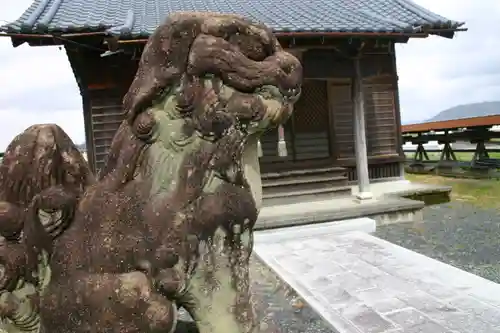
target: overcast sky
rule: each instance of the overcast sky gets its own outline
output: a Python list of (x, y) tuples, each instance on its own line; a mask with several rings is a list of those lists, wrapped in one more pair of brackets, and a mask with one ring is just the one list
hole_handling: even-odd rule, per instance
[[(403, 122), (424, 120), (449, 107), (464, 103), (500, 100), (500, 25), (495, 25), (500, 14), (500, 0), (414, 0), (418, 3), (448, 18), (467, 22), (468, 32), (460, 33), (452, 40), (436, 37), (411, 41), (407, 44), (399, 45), (397, 49), (397, 59), (399, 74), (401, 110)], [(2, 151), (14, 136), (33, 123), (57, 123), (78, 143), (84, 142), (84, 129), (80, 94), (65, 54), (56, 47), (30, 47), (26, 45), (13, 49), (9, 38), (0, 38), (0, 151)], [(1, 8), (0, 19), (4, 22), (16, 19), (30, 4), (32, 0), (2, 0), (10, 4)]]

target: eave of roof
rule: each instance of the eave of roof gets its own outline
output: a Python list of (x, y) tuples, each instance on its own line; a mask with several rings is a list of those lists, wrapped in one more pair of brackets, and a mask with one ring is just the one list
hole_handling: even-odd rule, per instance
[(420, 33), (441, 35), (447, 37), (453, 37), (453, 32), (459, 30), (465, 23), (450, 20), (427, 10), (409, 0), (310, 0), (306, 2), (302, 0), (288, 0), (282, 3), (271, 0), (220, 0), (189, 2), (178, 0), (144, 0), (140, 1), (128, 0), (35, 0), (29, 8), (15, 21), (0, 27), (0, 31), (12, 36), (26, 34), (38, 36), (47, 35), (86, 33), (100, 33), (123, 39), (136, 39), (147, 38), (169, 13), (180, 11), (208, 11), (240, 14), (269, 25), (276, 33), (287, 34), (371, 34), (376, 35), (399, 34), (411, 35)]

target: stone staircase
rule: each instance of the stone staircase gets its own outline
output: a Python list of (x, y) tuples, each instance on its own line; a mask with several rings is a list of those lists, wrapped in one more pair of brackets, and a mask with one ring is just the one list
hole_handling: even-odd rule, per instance
[(286, 171), (271, 173), (262, 173), (262, 179), (264, 206), (278, 205), (296, 203), (308, 200), (319, 199), (317, 200), (331, 199), (335, 197), (346, 196), (351, 195), (351, 188), (348, 184), (347, 172), (345, 168), (339, 167), (330, 167), (326, 168)]

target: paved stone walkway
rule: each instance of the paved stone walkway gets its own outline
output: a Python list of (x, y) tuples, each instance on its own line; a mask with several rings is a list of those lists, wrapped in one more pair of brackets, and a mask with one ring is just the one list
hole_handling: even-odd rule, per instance
[[(258, 257), (268, 265), (284, 280), (314, 309), (340, 333), (491, 333), (500, 332), (500, 285), (362, 232), (350, 232), (342, 235), (330, 233), (326, 227), (322, 235), (309, 236), (299, 227), (295, 227), (286, 232), (281, 240), (278, 234), (256, 233), (254, 250)], [(290, 232), (295, 233), (295, 237), (290, 237)]]

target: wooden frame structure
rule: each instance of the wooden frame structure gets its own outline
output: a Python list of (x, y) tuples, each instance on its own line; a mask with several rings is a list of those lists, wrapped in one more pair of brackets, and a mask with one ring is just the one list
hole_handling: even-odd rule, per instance
[[(408, 161), (408, 172), (424, 173), (428, 172), (459, 175), (464, 173), (459, 169), (464, 167), (472, 170), (481, 172), (495, 170), (500, 167), (500, 160), (490, 158), (489, 153), (497, 151), (499, 149), (488, 149), (486, 144), (495, 139), (500, 139), (500, 132), (492, 131), (492, 127), (500, 124), (500, 115), (490, 115), (492, 116), (477, 117), (447, 120), (445, 121), (421, 123), (402, 126), (403, 138), (403, 142), (417, 145), (413, 158)], [(440, 157), (438, 161), (434, 161), (429, 158), (429, 151), (425, 149), (424, 145), (430, 142), (437, 142), (444, 147), (440, 150), (435, 150), (431, 152), (440, 152)], [(453, 144), (458, 142), (463, 142), (475, 145), (475, 149), (454, 149)], [(459, 152), (471, 152), (472, 156), (470, 161), (460, 161), (455, 154)]]

